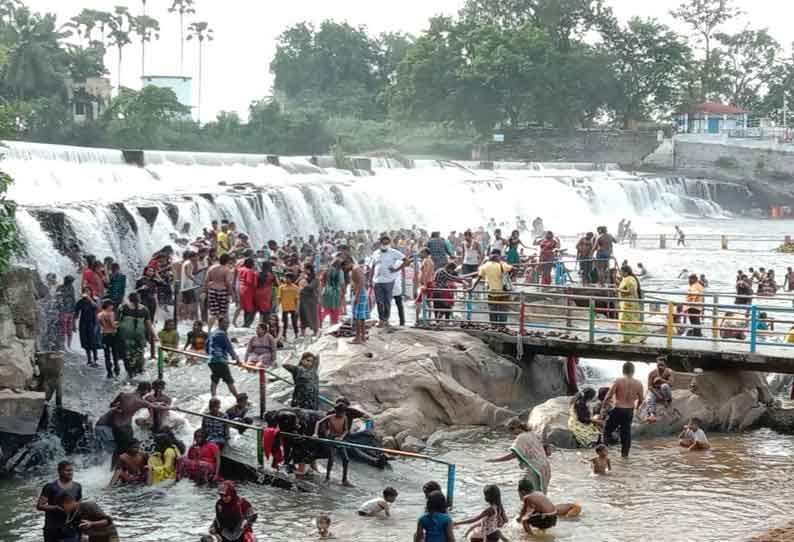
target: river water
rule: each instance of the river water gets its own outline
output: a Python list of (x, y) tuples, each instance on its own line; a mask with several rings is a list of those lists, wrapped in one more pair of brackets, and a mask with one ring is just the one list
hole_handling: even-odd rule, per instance
[[(186, 229), (194, 236), (213, 218), (228, 217), (243, 225), (258, 245), (268, 238), (311, 233), (323, 227), (358, 229), (421, 226), (455, 229), (483, 225), (491, 216), (505, 222), (542, 215), (548, 228), (571, 235), (605, 222), (613, 229), (620, 218), (631, 218), (639, 234), (672, 233), (673, 224), (680, 224), (688, 234), (762, 235), (782, 239), (790, 230), (788, 223), (730, 218), (709, 197), (710, 185), (701, 181), (642, 179), (620, 172), (586, 172), (556, 169), (506, 170), (486, 174), (430, 165), (410, 171), (381, 168), (375, 177), (353, 178), (339, 171), (316, 171), (304, 165), (252, 167), (214, 156), (157, 156), (144, 170), (123, 165), (115, 152), (16, 144), (3, 166), (18, 180), (13, 195), (23, 203), (19, 221), (29, 249), (28, 261), (43, 271), (56, 270), (60, 277), (71, 268), (37, 211), (59, 208), (85, 252), (113, 256), (134, 271), (155, 250)], [(581, 503), (585, 511), (579, 520), (563, 521), (542, 540), (592, 541), (661, 540), (739, 540), (789, 519), (794, 498), (793, 440), (761, 429), (747, 434), (710, 435), (714, 451), (692, 455), (679, 450), (675, 438), (638, 441), (629, 460), (613, 457), (614, 473), (594, 479), (576, 451), (557, 451), (552, 458), (553, 477), (550, 490), (552, 501)], [(312, 519), (320, 512), (332, 513), (337, 539), (364, 542), (410, 540), (423, 504), (421, 484), (433, 478), (445, 485), (446, 468), (421, 461), (394, 461), (392, 470), (382, 472), (354, 463), (351, 476), (357, 487), (346, 491), (337, 484), (319, 484), (315, 492), (301, 493), (250, 485), (239, 488), (260, 512), (255, 530), (260, 540), (286, 541), (315, 539)], [(96, 500), (115, 518), (124, 541), (196, 541), (211, 522), (216, 491), (185, 482), (153, 488), (105, 489), (110, 472), (95, 456), (78, 456), (76, 479), (84, 485), (84, 497)], [(716, 241), (693, 241), (689, 248), (676, 248), (670, 242), (664, 251), (645, 241), (637, 250), (619, 246), (616, 258), (643, 263), (652, 275), (644, 281), (644, 288), (684, 289), (684, 281), (675, 278), (683, 268), (710, 276), (713, 290), (731, 291), (736, 270), (751, 267), (776, 267), (779, 275), (790, 262), (771, 251), (780, 241), (734, 242), (723, 252)], [(496, 432), (476, 444), (456, 444), (430, 452), (458, 466), (454, 517), (461, 519), (483, 509), (482, 486), (499, 483), (510, 515), (519, 509), (515, 486), (520, 472), (514, 463), (486, 464), (482, 459), (504, 454), (511, 440)], [(34, 507), (41, 485), (55, 475), (53, 462), (37, 471), (0, 483), (0, 540), (39, 541), (43, 517)], [(104, 380), (103, 370), (88, 370), (78, 355), (67, 355), (65, 405), (98, 416), (121, 385)], [(209, 398), (206, 368), (197, 365), (166, 374), (170, 393), (184, 409), (202, 410)], [(400, 490), (393, 519), (363, 519), (354, 515), (358, 504), (379, 494), (389, 484)], [(217, 188), (217, 180), (248, 182), (267, 188), (268, 197), (244, 204)], [(251, 375), (241, 377), (241, 388), (255, 397), (256, 381)], [(161, 212), (151, 224), (145, 221), (142, 206), (156, 206)], [(117, 201), (123, 201), (134, 230), (118, 219)], [(232, 444), (253, 454), (253, 438), (245, 435)], [(605, 377), (616, 372), (618, 364), (597, 362)], [(168, 221), (166, 200), (180, 212), (177, 219)], [(187, 441), (196, 420), (190, 420), (180, 435)], [(514, 541), (524, 539), (511, 525), (505, 534)], [(217, 192), (214, 198), (190, 196), (200, 191)], [(585, 198), (582, 186), (594, 188)], [(438, 212), (444, 202), (450, 212)]]

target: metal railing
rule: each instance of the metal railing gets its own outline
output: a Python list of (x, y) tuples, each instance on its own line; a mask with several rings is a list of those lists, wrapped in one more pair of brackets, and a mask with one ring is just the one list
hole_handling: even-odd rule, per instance
[[(614, 342), (612, 338), (617, 335), (622, 343), (634, 343), (652, 340), (658, 343), (652, 345), (671, 349), (684, 343), (711, 349), (717, 344), (727, 352), (756, 352), (774, 347), (788, 349), (794, 347), (794, 321), (794, 307), (782, 307), (709, 303), (705, 301), (672, 301), (626, 298), (605, 290), (603, 296), (545, 291), (543, 301), (529, 301), (525, 292), (489, 292), (484, 290), (436, 289), (432, 293), (451, 295), (453, 299), (433, 298), (423, 301), (418, 325), (463, 324), (470, 327), (486, 323), (497, 329), (522, 337), (530, 335), (565, 341), (577, 341), (585, 343)], [(794, 357), (794, 350), (787, 350), (785, 355)]]
[[(447, 466), (447, 501), (450, 508), (453, 506), (456, 476), (456, 464), (452, 463), (424, 454), (371, 446), (343, 441), (333, 440), (323, 438), (280, 431), (278, 435), (297, 440), (305, 440), (339, 448), (348, 448), (379, 452), (388, 455), (412, 459), (419, 459)], [(268, 427), (248, 424), (176, 407), (170, 409), (181, 413), (214, 420), (234, 427), (253, 430), (256, 434), (257, 444), (257, 464), (260, 471), (265, 469), (265, 452), (263, 442), (264, 432)]]

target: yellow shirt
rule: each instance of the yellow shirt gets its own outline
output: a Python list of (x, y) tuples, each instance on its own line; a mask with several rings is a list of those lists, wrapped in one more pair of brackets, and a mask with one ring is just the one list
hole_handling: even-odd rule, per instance
[(785, 341), (787, 343), (794, 343), (794, 328), (792, 328), (788, 333), (786, 336)]
[(229, 233), (221, 231), (217, 235), (217, 242), (220, 253), (224, 252), (228, 252), (230, 248), (230, 244)]
[(298, 307), (299, 289), (297, 285), (293, 284), (284, 284), (279, 287), (279, 295), (282, 311), (288, 312), (293, 311), (297, 311)]
[(503, 273), (512, 271), (512, 266), (503, 262), (495, 262), (491, 261), (482, 265), (479, 269), (478, 276), (486, 281), (486, 282), (490, 291), (503, 291)]

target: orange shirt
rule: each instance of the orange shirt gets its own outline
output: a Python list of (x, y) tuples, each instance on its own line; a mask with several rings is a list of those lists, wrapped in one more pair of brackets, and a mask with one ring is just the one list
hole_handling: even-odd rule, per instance
[(293, 311), (297, 311), (299, 294), (300, 290), (296, 284), (284, 284), (279, 287), (279, 294), (282, 311), (288, 312)]
[[(686, 299), (687, 303), (703, 303), (703, 295), (704, 289), (703, 285), (698, 282), (689, 285), (688, 293)], [(704, 307), (700, 306), (691, 306), (691, 308), (697, 309), (702, 311)]]

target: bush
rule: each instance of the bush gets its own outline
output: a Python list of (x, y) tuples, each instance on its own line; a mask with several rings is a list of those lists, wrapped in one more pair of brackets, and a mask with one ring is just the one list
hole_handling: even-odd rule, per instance
[(6, 272), (10, 266), (13, 257), (22, 253), (23, 247), (17, 227), (15, 216), (16, 210), (16, 203), (6, 198), (5, 194), (12, 181), (11, 177), (0, 170), (0, 275)]

